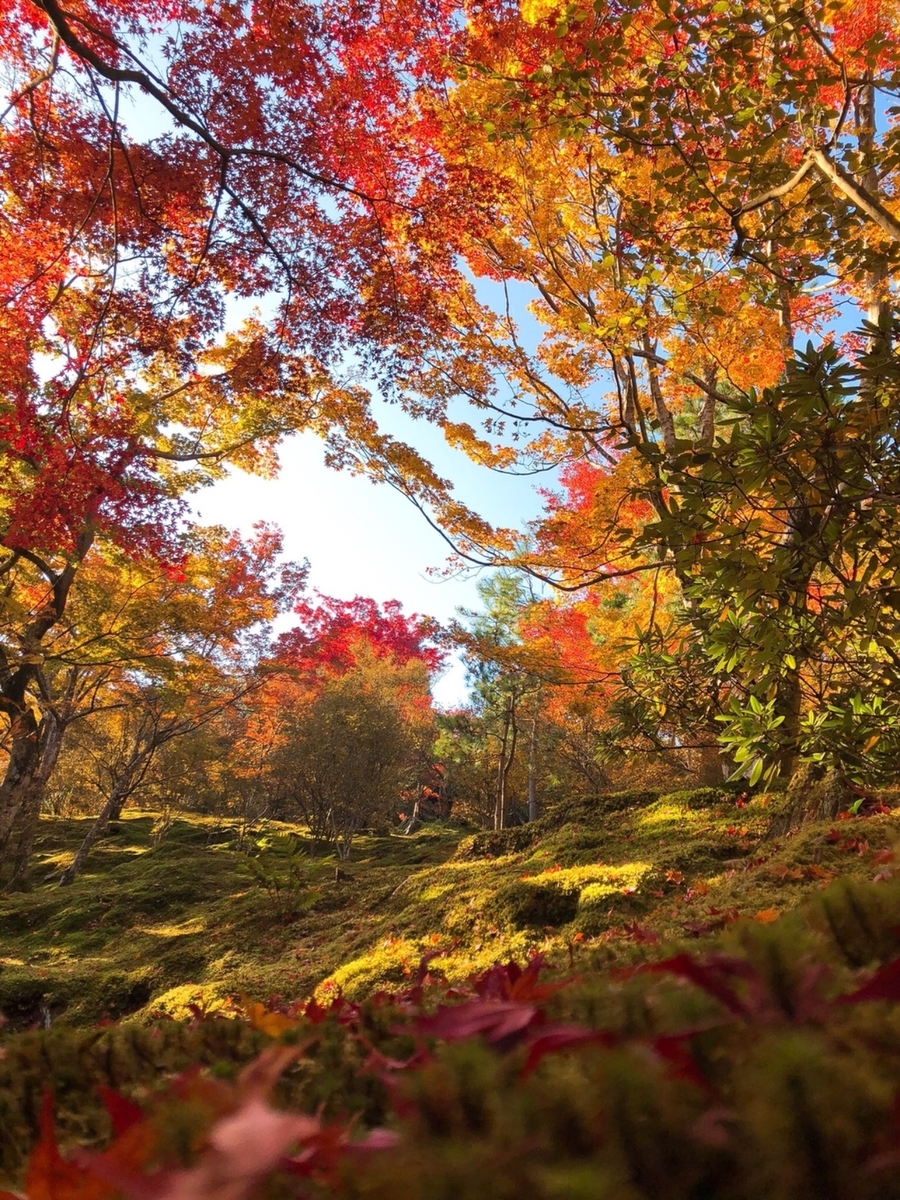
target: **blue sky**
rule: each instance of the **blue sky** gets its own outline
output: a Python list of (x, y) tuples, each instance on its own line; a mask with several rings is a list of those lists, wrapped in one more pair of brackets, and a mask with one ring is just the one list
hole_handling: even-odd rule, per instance
[[(475, 572), (446, 576), (450, 546), (413, 505), (390, 486), (325, 466), (322, 441), (310, 432), (287, 439), (280, 450), (281, 471), (276, 479), (263, 479), (238, 471), (200, 494), (195, 506), (201, 520), (249, 533), (256, 521), (272, 522), (282, 528), (287, 558), (310, 560), (309, 587), (345, 600), (362, 594), (380, 601), (400, 599), (406, 611), (432, 615), (447, 624), (461, 607), (479, 608)], [(425, 421), (415, 419), (375, 395), (372, 408), (384, 431), (411, 445), (432, 462), (440, 476), (451, 480), (461, 501), (494, 524), (519, 529), (539, 514), (542, 504), (537, 488), (553, 488), (555, 474), (515, 477), (491, 471), (446, 444), (441, 430)], [(510, 286), (509, 299), (522, 344), (534, 350), (542, 334), (539, 324), (526, 308), (534, 293), (522, 283)], [(432, 688), (439, 705), (451, 708), (467, 698), (462, 663), (454, 661)], [(504, 310), (507, 300), (501, 285), (474, 280), (480, 300)], [(265, 312), (266, 304), (229, 301), (229, 326), (256, 309)], [(472, 413), (462, 413), (460, 420), (473, 420)]]

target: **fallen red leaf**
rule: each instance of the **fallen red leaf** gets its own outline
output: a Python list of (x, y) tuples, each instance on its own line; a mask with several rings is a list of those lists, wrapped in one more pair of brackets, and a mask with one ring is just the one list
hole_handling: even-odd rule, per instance
[(844, 1004), (871, 1001), (900, 1001), (900, 958), (897, 958), (883, 967), (865, 984), (854, 992), (839, 998), (838, 1003)]
[(29, 1200), (105, 1200), (113, 1194), (106, 1182), (87, 1173), (83, 1167), (65, 1160), (61, 1155), (56, 1141), (52, 1095), (47, 1091), (43, 1098), (39, 1124), (40, 1134), (29, 1161), (25, 1178), (25, 1192)]
[(654, 944), (660, 940), (659, 935), (651, 929), (639, 925), (636, 920), (623, 926), (623, 935), (637, 942), (647, 944)]
[(747, 1015), (747, 1007), (730, 985), (728, 978), (746, 976), (752, 969), (749, 964), (741, 960), (722, 955), (711, 956), (704, 961), (684, 953), (659, 962), (646, 964), (623, 972), (626, 976), (641, 973), (671, 973), (687, 979), (716, 999), (733, 1013), (742, 1016)]
[(114, 1135), (118, 1138), (122, 1136), (130, 1129), (144, 1120), (143, 1110), (136, 1104), (108, 1086), (100, 1084), (97, 1089), (100, 1098), (109, 1116)]
[(455, 1006), (441, 1006), (433, 1016), (420, 1018), (415, 1024), (415, 1032), (447, 1041), (456, 1041), (479, 1035), (494, 1043), (513, 1037), (528, 1028), (539, 1016), (536, 1005), (493, 999), (479, 999)]
[(513, 961), (493, 966), (481, 974), (470, 978), (469, 982), (476, 994), (484, 998), (525, 1002), (542, 1001), (574, 982), (571, 978), (552, 983), (541, 983), (538, 977), (546, 962), (541, 955), (533, 955), (524, 969)]
[(527, 1077), (545, 1056), (575, 1047), (596, 1044), (608, 1046), (615, 1044), (619, 1039), (617, 1035), (608, 1031), (596, 1031), (573, 1025), (556, 1025), (543, 1028), (528, 1044), (528, 1050), (522, 1070), (523, 1077)]

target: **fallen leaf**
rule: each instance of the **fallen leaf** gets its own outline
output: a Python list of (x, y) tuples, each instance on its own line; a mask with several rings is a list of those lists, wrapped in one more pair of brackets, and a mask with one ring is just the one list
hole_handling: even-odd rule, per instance
[(839, 998), (838, 1002), (843, 1004), (885, 1000), (892, 1001), (900, 1000), (900, 958), (897, 958), (877, 971), (868, 982), (854, 992)]
[(255, 1195), (261, 1179), (279, 1165), (291, 1145), (314, 1137), (321, 1130), (318, 1119), (307, 1115), (278, 1112), (261, 1099), (253, 1096), (236, 1112), (220, 1121), (209, 1134), (207, 1149), (196, 1167), (172, 1173), (158, 1200), (248, 1200)]
[(583, 1046), (591, 1044), (613, 1045), (619, 1040), (616, 1034), (605, 1031), (597, 1031), (574, 1025), (557, 1025), (544, 1028), (528, 1043), (528, 1050), (522, 1070), (523, 1076), (528, 1076), (547, 1054), (556, 1053), (577, 1046)]
[(639, 943), (652, 944), (659, 941), (659, 935), (651, 929), (639, 925), (635, 920), (623, 926), (623, 935)]
[(39, 1138), (30, 1157), (25, 1178), (25, 1192), (29, 1200), (104, 1200), (114, 1194), (106, 1182), (89, 1174), (83, 1167), (65, 1160), (60, 1153), (56, 1140), (52, 1096), (48, 1091), (44, 1093), (39, 1121)]
[(782, 910), (772, 907), (757, 912), (753, 919), (762, 924), (767, 924), (776, 921), (780, 916)]
[(478, 999), (461, 1005), (440, 1007), (433, 1016), (421, 1018), (415, 1024), (416, 1032), (448, 1041), (456, 1041), (479, 1035), (494, 1043), (520, 1034), (539, 1017), (536, 1005), (491, 999)]
[(812, 878), (823, 880), (827, 880), (834, 877), (834, 873), (816, 864), (809, 864), (806, 869), (808, 876)]
[(286, 1031), (297, 1027), (298, 1023), (297, 1019), (281, 1013), (271, 1011), (259, 1002), (254, 1002), (242, 997), (241, 1002), (241, 1009), (246, 1020), (252, 1027), (261, 1031), (274, 1038), (281, 1036)]

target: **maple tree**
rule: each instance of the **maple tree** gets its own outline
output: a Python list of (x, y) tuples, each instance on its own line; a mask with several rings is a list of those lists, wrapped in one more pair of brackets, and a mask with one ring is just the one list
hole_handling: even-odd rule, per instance
[(401, 665), (416, 659), (431, 673), (443, 666), (445, 656), (440, 644), (441, 630), (435, 619), (414, 614), (404, 615), (400, 601), (390, 599), (382, 605), (370, 598), (358, 596), (346, 601), (317, 593), (317, 599), (299, 599), (293, 608), (294, 619), (291, 628), (279, 637), (277, 649), (279, 661), (299, 670), (339, 675), (358, 664), (360, 653), (391, 659)]
[(405, 796), (415, 796), (431, 762), (434, 731), (427, 676), (420, 663), (412, 661), (402, 666), (374, 654), (338, 676), (325, 679), (310, 695), (295, 696), (284, 726), (285, 739), (270, 757), (268, 766), (280, 793), (301, 817), (315, 841), (332, 844), (341, 859), (349, 858), (355, 833), (368, 826), (390, 830)]
[[(433, 72), (431, 31), (447, 40), (452, 28), (451, 5), (383, 6), (376, 16), (353, 4), (286, 6), (218, 13), (205, 5), (78, 5), (8, 0), (0, 8), (6, 100), (0, 154), (0, 262), (2, 394), (0, 406), (0, 573), (14, 589), (22, 572), (33, 568), (39, 581), (28, 605), (7, 595), (4, 611), (19, 628), (3, 650), (0, 706), (12, 733), (12, 747), (0, 793), (0, 835), (8, 832), (36, 773), (37, 718), (29, 703), (48, 637), (62, 620), (76, 576), (94, 545), (116, 544), (134, 556), (173, 561), (185, 494), (221, 475), (227, 463), (262, 472), (274, 470), (276, 442), (290, 431), (313, 428), (328, 438), (327, 453), (336, 464), (373, 462), (373, 470), (415, 492), (442, 495), (442, 483), (413, 450), (378, 432), (369, 412), (369, 394), (340, 362), (348, 345), (383, 380), (383, 356), (375, 330), (386, 314), (402, 324), (409, 301), (393, 284), (396, 264), (384, 230), (390, 221), (440, 222), (451, 200), (431, 178), (440, 168), (421, 135), (421, 118), (410, 99), (414, 82)], [(414, 251), (403, 265), (426, 301), (431, 287)], [(255, 298), (274, 305), (272, 319), (236, 316)]]
[(433, 719), (430, 678), (444, 662), (440, 628), (434, 619), (404, 614), (399, 601), (380, 603), (360, 595), (347, 602), (319, 594), (315, 599), (300, 598), (293, 606), (294, 624), (279, 635), (266, 662), (267, 680), (245, 703), (232, 782), (245, 797), (255, 796), (259, 812), (304, 819), (315, 842), (333, 843), (341, 858), (349, 856), (355, 832), (368, 825), (391, 825), (405, 796), (413, 803), (432, 769)]
[[(129, 761), (133, 769), (111, 786), (95, 836), (114, 818), (139, 778), (142, 783), (152, 756), (172, 736), (181, 736), (204, 714), (202, 724), (232, 696), (250, 687), (268, 645), (265, 626), (294, 603), (305, 578), (306, 566), (281, 561), (281, 535), (261, 525), (247, 542), (219, 527), (193, 527), (182, 535), (177, 570), (147, 561), (136, 562), (109, 546), (105, 556), (97, 546), (85, 558), (62, 619), (46, 632), (26, 702), (39, 734), (32, 752), (35, 769), (2, 846), (3, 868), (13, 876), (25, 874), (41, 803), (70, 730), (81, 727), (76, 743), (85, 754), (95, 741), (109, 772), (121, 772)], [(41, 579), (27, 561), (12, 574), (19, 596), (41, 596)], [(19, 624), (14, 621), (4, 630), (4, 646), (12, 643)], [(109, 725), (112, 739), (125, 738), (115, 751), (101, 731)], [(124, 727), (136, 719), (135, 746), (131, 746)], [(190, 718), (183, 706), (197, 709)]]

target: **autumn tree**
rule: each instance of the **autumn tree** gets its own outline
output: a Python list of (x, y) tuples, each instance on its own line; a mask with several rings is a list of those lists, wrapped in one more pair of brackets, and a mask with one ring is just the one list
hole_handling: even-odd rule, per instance
[[(5, 620), (15, 626), (0, 659), (0, 711), (8, 725), (10, 752), (0, 790), (0, 838), (7, 835), (37, 775), (38, 718), (30, 700), (49, 638), (64, 616), (78, 572), (94, 546), (123, 548), (135, 559), (175, 562), (183, 496), (221, 475), (227, 463), (262, 472), (273, 470), (278, 439), (300, 428), (324, 435), (332, 463), (365, 465), (418, 496), (445, 498), (444, 484), (415, 452), (379, 432), (369, 412), (369, 393), (340, 365), (348, 345), (382, 381), (390, 378), (379, 330), (385, 319), (403, 324), (419, 306), (393, 280), (416, 278), (423, 304), (434, 304), (427, 261), (411, 241), (401, 255), (386, 233), (398, 221), (437, 229), (453, 204), (447, 190), (433, 186), (443, 169), (424, 139), (413, 87), (441, 66), (436, 46), (449, 44), (455, 25), (451, 5), (382, 6), (376, 14), (350, 4), (278, 5), (224, 13), (206, 6), (98, 3), (66, 8), (51, 0), (7, 0), (0, 8), (0, 49), (7, 102), (0, 131), (0, 297), (0, 560)], [(254, 298), (265, 299), (274, 316), (237, 318)]]
[[(491, 466), (535, 468), (580, 458), (632, 478), (620, 501), (638, 496), (652, 506), (653, 519), (594, 524), (591, 552), (567, 561), (543, 544), (519, 558), (528, 568), (564, 586), (606, 586), (637, 572), (670, 572), (683, 593), (688, 670), (725, 705), (722, 738), (753, 779), (791, 774), (800, 754), (846, 759), (854, 771), (879, 772), (871, 749), (893, 746), (895, 523), (893, 444), (896, 369), (889, 296), (900, 228), (893, 213), (898, 131), (875, 97), (896, 95), (897, 6), (818, 5), (801, 13), (759, 5), (645, 3), (567, 7), (539, 1), (522, 5), (484, 4), (469, 22), (453, 89), (431, 98), (446, 159), (476, 167), (494, 179), (494, 221), (487, 235), (473, 225), (463, 252), (472, 271), (513, 289), (527, 284), (544, 334), (536, 354), (529, 351), (512, 309), (490, 310), (468, 280), (459, 278), (442, 333), (410, 355), (409, 379), (460, 446)], [(841, 348), (795, 349), (848, 302), (870, 322)], [(447, 418), (461, 396), (480, 417), (483, 433)], [(866, 676), (880, 680), (877, 716), (859, 688)], [(650, 629), (662, 655), (667, 634)]]
[(203, 727), (225, 708), (237, 702), (253, 684), (247, 680), (224, 677), (208, 662), (201, 669), (183, 670), (165, 680), (149, 679), (141, 675), (123, 680), (116, 690), (116, 705), (105, 713), (103, 721), (89, 726), (74, 749), (90, 761), (89, 777), (101, 799), (99, 811), (72, 860), (64, 869), (59, 880), (61, 886), (70, 885), (80, 871), (97, 840), (105, 835), (111, 823), (119, 817), (124, 806), (148, 783), (159, 752), (170, 743)]
[[(536, 756), (544, 685), (559, 681), (559, 665), (555, 649), (522, 636), (526, 612), (534, 598), (525, 575), (500, 571), (477, 584), (483, 608), (477, 611), (461, 610), (462, 621), (455, 623), (453, 637), (463, 654), (470, 690), (471, 710), (446, 718), (443, 753), (451, 760), (455, 759), (458, 782), (491, 797), (491, 822), (498, 831), (510, 824), (514, 809), (513, 780), (518, 776), (524, 783), (519, 800), (526, 800), (528, 819), (535, 819), (538, 809)], [(494, 782), (489, 789), (477, 779), (486, 767), (476, 765), (483, 759)], [(522, 759), (526, 764), (524, 772), (515, 770)]]
[[(91, 738), (98, 714), (116, 712), (147, 707), (146, 700), (167, 687), (173, 710), (183, 706), (206, 669), (217, 673), (219, 691), (228, 692), (227, 677), (242, 681), (236, 689), (244, 690), (268, 647), (264, 628), (280, 611), (294, 603), (305, 578), (305, 566), (282, 561), (280, 534), (262, 525), (247, 542), (219, 527), (195, 527), (181, 536), (178, 567), (158, 566), (151, 561), (140, 564), (110, 550), (105, 557), (96, 546), (80, 568), (77, 585), (61, 621), (46, 635), (33, 691), (26, 694), (41, 737), (32, 751), (37, 769), (4, 846), (2, 860), (7, 877), (25, 873), (43, 793), (50, 782), (66, 729), (84, 723)], [(120, 789), (104, 825), (131, 794)], [(108, 769), (118, 771), (127, 755), (119, 746)], [(152, 701), (149, 721), (158, 734), (161, 724)], [(217, 698), (208, 706), (212, 712), (220, 705)], [(183, 697), (176, 705), (175, 691)]]
[(355, 833), (365, 825), (392, 825), (401, 806), (414, 799), (432, 769), (434, 732), (430, 677), (444, 662), (439, 628), (434, 619), (404, 614), (397, 600), (381, 604), (363, 596), (343, 601), (319, 594), (315, 599), (300, 598), (294, 605), (294, 625), (280, 635), (266, 663), (268, 676), (263, 687), (247, 698), (234, 774), (235, 786), (264, 800), (268, 814), (305, 822), (316, 841), (333, 844), (342, 857), (349, 855)]
[(288, 738), (271, 765), (316, 841), (332, 844), (341, 859), (349, 858), (355, 833), (366, 826), (392, 827), (405, 794), (415, 796), (431, 760), (434, 737), (433, 716), (427, 691), (427, 674), (420, 660), (403, 664), (375, 655), (362, 655), (353, 669), (327, 678), (306, 702), (291, 713)]

